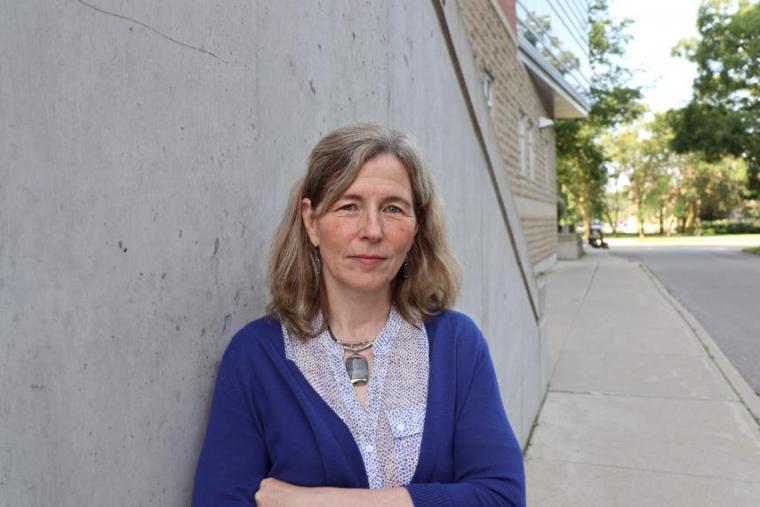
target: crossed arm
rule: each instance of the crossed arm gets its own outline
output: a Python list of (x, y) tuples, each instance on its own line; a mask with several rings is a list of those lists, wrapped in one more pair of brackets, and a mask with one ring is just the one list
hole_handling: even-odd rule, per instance
[[(454, 472), (449, 483), (413, 483), (403, 487), (372, 489), (298, 486), (267, 475), (269, 468), (265, 454), (266, 445), (261, 436), (259, 421), (250, 419), (252, 412), (234, 379), (235, 375), (225, 360), (220, 368), (205, 443), (198, 465), (192, 504), (198, 507), (209, 505), (279, 507), (318, 506), (356, 506), (358, 501), (378, 507), (420, 507), (446, 505), (491, 506), (525, 506), (525, 490), (521, 451), (509, 427), (500, 399), (497, 381), (485, 341), (481, 335), (470, 355), (472, 362), (467, 379), (458, 379), (460, 383), (468, 384), (461, 394), (462, 401), (455, 416), (453, 448)], [(260, 455), (255, 464), (251, 463), (251, 457)]]
[(259, 489), (253, 497), (258, 507), (300, 507), (304, 506), (323, 507), (351, 507), (368, 504), (385, 507), (413, 507), (412, 500), (406, 488), (401, 487), (377, 489), (352, 489), (325, 487), (303, 487), (290, 484), (274, 478), (266, 478), (261, 483)]

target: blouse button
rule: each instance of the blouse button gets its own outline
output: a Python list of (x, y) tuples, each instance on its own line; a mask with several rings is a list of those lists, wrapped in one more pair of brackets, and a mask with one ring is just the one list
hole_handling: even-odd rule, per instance
[(374, 451), (374, 447), (372, 445), (368, 445), (365, 447), (365, 451), (368, 453), (372, 453)]
[(403, 423), (399, 423), (396, 427), (397, 430), (399, 431), (403, 431), (405, 427)]

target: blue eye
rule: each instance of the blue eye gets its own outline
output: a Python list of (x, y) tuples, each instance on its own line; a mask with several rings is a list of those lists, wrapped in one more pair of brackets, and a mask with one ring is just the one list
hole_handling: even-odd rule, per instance
[(354, 203), (349, 203), (343, 205), (338, 208), (339, 211), (353, 211), (357, 209), (357, 205)]
[(402, 213), (403, 211), (402, 209), (397, 206), (393, 205), (388, 205), (390, 206), (386, 207), (386, 210), (392, 213)]

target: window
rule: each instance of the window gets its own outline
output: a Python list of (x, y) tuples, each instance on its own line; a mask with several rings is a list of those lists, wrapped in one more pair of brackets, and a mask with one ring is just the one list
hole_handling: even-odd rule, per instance
[(527, 172), (526, 141), (526, 126), (527, 120), (524, 113), (520, 112), (519, 114), (518, 127), (518, 150), (520, 174), (525, 176)]
[(549, 186), (551, 181), (550, 177), (552, 164), (551, 163), (551, 148), (549, 140), (545, 138), (543, 141), (544, 149), (544, 182), (547, 187)]
[(485, 99), (489, 109), (491, 109), (493, 105), (493, 86), (494, 78), (491, 73), (485, 69), (483, 79), (483, 91)]
[(528, 167), (529, 176), (531, 179), (535, 179), (535, 154), (534, 131), (534, 127), (532, 121), (529, 121), (527, 128), (527, 145)]

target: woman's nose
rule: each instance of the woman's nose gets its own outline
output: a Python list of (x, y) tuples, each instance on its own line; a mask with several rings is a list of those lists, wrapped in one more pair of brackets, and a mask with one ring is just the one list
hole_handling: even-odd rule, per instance
[(362, 236), (371, 240), (377, 240), (382, 238), (383, 236), (381, 217), (379, 213), (374, 211), (368, 211), (364, 216), (362, 227)]

